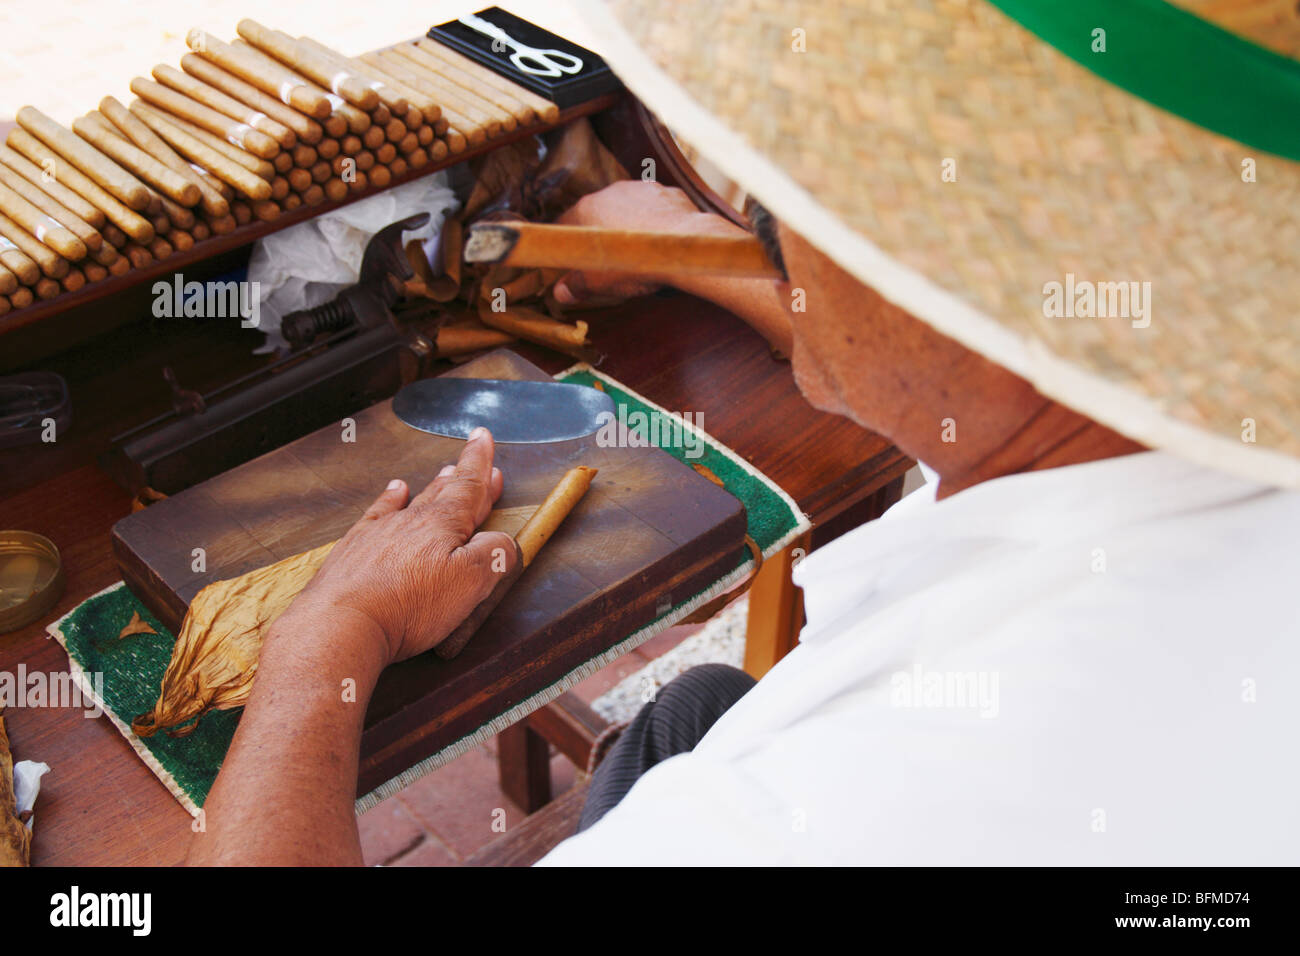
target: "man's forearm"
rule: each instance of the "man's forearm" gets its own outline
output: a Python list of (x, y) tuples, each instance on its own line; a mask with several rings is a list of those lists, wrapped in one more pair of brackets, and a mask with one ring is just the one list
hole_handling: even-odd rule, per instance
[[(786, 357), (792, 353), (792, 333), (790, 305), (779, 283), (773, 280), (734, 278), (703, 275), (678, 275), (664, 278), (665, 282), (683, 291), (714, 303), (738, 316), (762, 335), (778, 353)], [(716, 214), (700, 213), (686, 219), (684, 228), (696, 234), (731, 235), (748, 235), (744, 229)]]
[(295, 606), (274, 624), (264, 643), (254, 688), (222, 768), (204, 807), (204, 830), (195, 837), (188, 860), (192, 864), (273, 864), (278, 865), (357, 864), (362, 863), (354, 810), (359, 746), (365, 711), (379, 674), (385, 665), (383, 638), (367, 620), (352, 612)]

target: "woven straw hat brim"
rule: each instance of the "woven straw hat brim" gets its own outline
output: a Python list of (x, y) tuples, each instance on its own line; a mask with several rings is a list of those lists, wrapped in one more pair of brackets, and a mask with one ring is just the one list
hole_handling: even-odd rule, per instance
[[(1269, 484), (1300, 487), (1300, 320), (1300, 165), (1238, 144), (1147, 104), (1069, 59), (981, 0), (828, 0), (799, 4), (752, 0), (716, 4), (669, 0), (578, 0), (601, 53), (633, 92), (681, 137), (848, 272), (912, 315), (1033, 383), (1040, 392), (1144, 444)], [(1058, 317), (1048, 312), (1050, 284), (1149, 283), (1148, 321), (1133, 314)], [(1243, 159), (1253, 162), (1255, 182), (1243, 180)], [(795, 30), (803, 31), (807, 52), (794, 51)]]

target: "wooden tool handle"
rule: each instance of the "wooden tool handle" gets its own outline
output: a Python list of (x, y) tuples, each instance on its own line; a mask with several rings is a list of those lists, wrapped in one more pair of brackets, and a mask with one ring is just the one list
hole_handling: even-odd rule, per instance
[(778, 268), (769, 260), (759, 240), (751, 235), (721, 236), (651, 232), (519, 222), (477, 224), (471, 227), (464, 254), (466, 262), (494, 263), (516, 267), (566, 268), (654, 275), (704, 274), (773, 279), (784, 278)]
[(512, 568), (501, 577), (487, 597), (472, 611), (470, 615), (441, 642), (434, 648), (437, 655), (445, 659), (452, 659), (460, 653), (474, 634), (509, 591), (525, 569), (525, 562), (518, 542), (514, 542), (516, 553), (516, 560)]

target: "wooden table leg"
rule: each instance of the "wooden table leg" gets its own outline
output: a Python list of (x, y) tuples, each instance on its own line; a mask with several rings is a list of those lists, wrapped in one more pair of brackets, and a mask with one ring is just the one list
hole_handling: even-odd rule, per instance
[(526, 720), (522, 720), (496, 735), (499, 781), (502, 792), (527, 814), (534, 813), (551, 800), (549, 745), (546, 739), (529, 727)]
[(803, 608), (802, 591), (793, 584), (791, 574), (794, 563), (809, 552), (810, 535), (805, 533), (784, 550), (766, 560), (756, 576), (750, 589), (744, 670), (755, 678), (760, 678), (794, 647), (803, 624)]

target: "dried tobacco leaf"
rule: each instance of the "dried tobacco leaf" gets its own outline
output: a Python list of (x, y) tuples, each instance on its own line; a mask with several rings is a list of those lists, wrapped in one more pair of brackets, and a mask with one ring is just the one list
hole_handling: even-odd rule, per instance
[(156, 630), (141, 618), (138, 612), (133, 612), (131, 620), (120, 632), (118, 636), (119, 640), (132, 635), (139, 634), (157, 634)]
[(148, 737), (163, 729), (176, 738), (190, 734), (204, 714), (213, 709), (231, 709), (243, 706), (249, 698), (266, 629), (282, 613), (316, 573), (335, 543), (329, 543), (235, 578), (207, 585), (191, 602), (162, 682), (159, 699), (152, 711), (136, 717), (131, 726), (140, 737)]
[(27, 866), (29, 861), (31, 833), (17, 817), (13, 778), (13, 764), (3, 718), (4, 711), (0, 710), (0, 867)]

